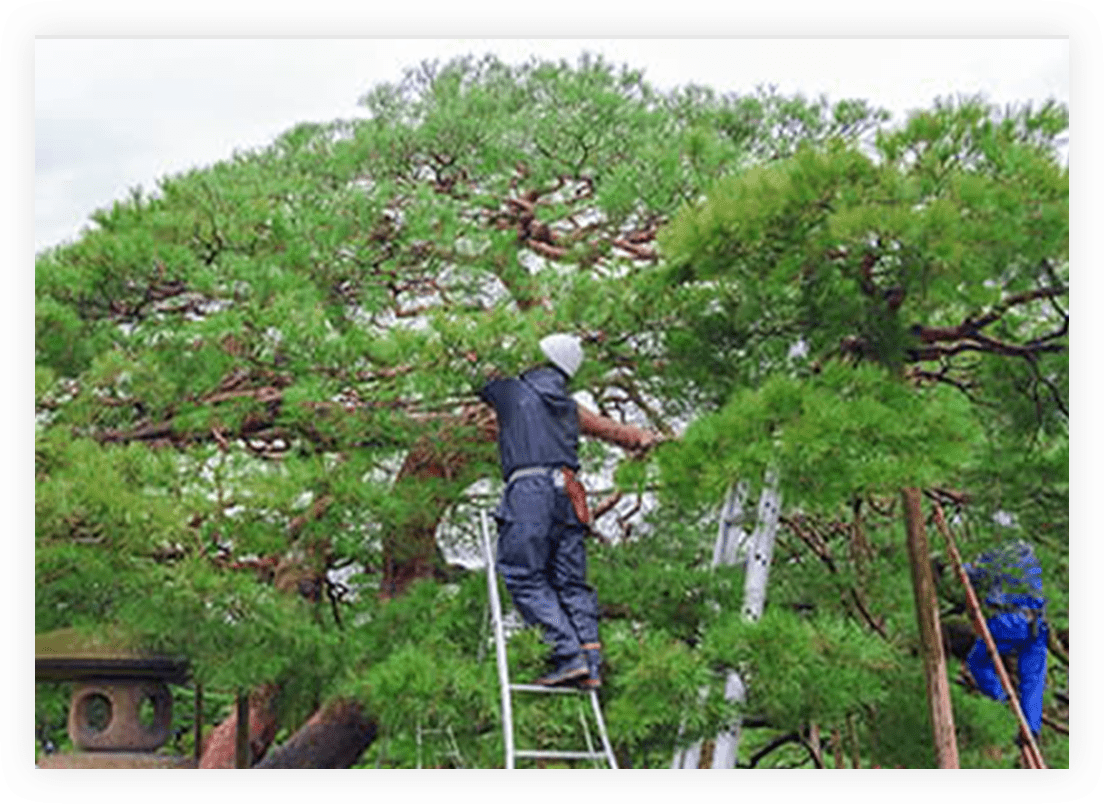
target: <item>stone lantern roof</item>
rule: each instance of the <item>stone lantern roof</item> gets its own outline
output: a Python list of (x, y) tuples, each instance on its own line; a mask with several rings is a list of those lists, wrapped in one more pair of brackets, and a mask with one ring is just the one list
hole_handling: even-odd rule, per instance
[(157, 680), (174, 684), (186, 684), (189, 680), (189, 665), (186, 659), (167, 655), (152, 654), (135, 649), (127, 638), (119, 634), (101, 636), (76, 628), (66, 628), (35, 635), (35, 678), (40, 681), (80, 681), (93, 678), (140, 679)]

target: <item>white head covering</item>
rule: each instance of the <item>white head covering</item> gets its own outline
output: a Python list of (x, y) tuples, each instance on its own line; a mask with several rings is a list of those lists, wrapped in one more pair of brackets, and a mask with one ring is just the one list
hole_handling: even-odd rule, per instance
[(559, 368), (569, 377), (573, 377), (583, 360), (583, 353), (580, 341), (577, 337), (563, 333), (557, 333), (546, 336), (539, 343), (540, 349), (552, 364)]

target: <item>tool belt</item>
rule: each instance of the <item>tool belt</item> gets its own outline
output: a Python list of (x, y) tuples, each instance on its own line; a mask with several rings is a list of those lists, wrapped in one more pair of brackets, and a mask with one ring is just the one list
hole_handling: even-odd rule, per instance
[(587, 502), (585, 487), (576, 478), (573, 470), (565, 466), (558, 467), (523, 467), (512, 472), (507, 480), (508, 485), (523, 477), (537, 475), (546, 475), (551, 477), (556, 488), (562, 488), (568, 496), (576, 516), (580, 523), (589, 526), (590, 518)]

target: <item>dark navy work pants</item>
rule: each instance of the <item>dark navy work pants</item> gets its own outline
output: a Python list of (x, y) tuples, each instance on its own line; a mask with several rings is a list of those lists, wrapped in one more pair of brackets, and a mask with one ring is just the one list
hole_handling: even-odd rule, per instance
[(586, 582), (585, 529), (574, 516), (569, 499), (563, 489), (555, 486), (550, 476), (537, 475), (519, 478), (508, 486), (496, 515), (499, 531), (496, 564), (517, 609), (528, 624), (541, 626), (555, 661), (561, 662), (579, 654), (581, 643), (598, 642), (598, 614), (597, 593)]

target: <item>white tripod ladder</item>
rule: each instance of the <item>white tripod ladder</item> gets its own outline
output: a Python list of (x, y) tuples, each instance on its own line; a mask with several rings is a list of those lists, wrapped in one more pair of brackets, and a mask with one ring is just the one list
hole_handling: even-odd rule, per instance
[[(604, 761), (612, 769), (618, 768), (608, 737), (596, 690), (587, 690), (571, 687), (550, 687), (533, 684), (511, 684), (509, 680), (504, 623), (498, 590), (493, 547), (489, 532), (486, 511), (480, 510), (484, 556), (487, 563), (488, 588), (501, 694), (501, 704), (505, 749), (505, 769), (514, 769), (517, 758)], [(514, 747), (511, 697), (514, 692), (545, 694), (588, 695), (603, 749), (598, 750), (593, 746), (589, 731), (585, 731), (587, 746), (585, 751), (538, 750), (519, 750)]]

